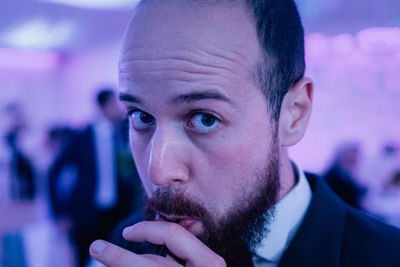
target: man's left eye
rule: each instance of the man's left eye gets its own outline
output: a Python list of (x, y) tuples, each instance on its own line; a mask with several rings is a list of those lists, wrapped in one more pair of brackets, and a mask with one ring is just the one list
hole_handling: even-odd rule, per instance
[(215, 116), (211, 114), (207, 113), (198, 113), (191, 117), (190, 123), (193, 128), (198, 131), (204, 133), (213, 131), (216, 128), (221, 124), (220, 120)]

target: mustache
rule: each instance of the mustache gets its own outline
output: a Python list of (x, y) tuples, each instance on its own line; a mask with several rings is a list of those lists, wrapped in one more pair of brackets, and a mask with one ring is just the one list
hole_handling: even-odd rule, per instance
[(157, 190), (150, 199), (147, 200), (145, 209), (148, 214), (162, 213), (168, 215), (174, 215), (181, 216), (190, 217), (198, 219), (202, 219), (209, 218), (208, 211), (200, 204), (190, 199), (182, 192), (175, 192), (164, 190)]

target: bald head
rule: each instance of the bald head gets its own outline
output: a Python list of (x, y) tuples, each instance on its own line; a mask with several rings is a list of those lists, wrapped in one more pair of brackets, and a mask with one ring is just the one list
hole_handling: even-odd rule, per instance
[(177, 48), (187, 49), (186, 54), (193, 53), (204, 53), (215, 54), (215, 56), (225, 57), (229, 60), (230, 54), (240, 54), (240, 59), (243, 63), (247, 61), (255, 61), (260, 58), (261, 54), (257, 39), (256, 27), (248, 13), (243, 7), (226, 5), (214, 5), (212, 6), (201, 4), (197, 1), (184, 1), (180, 0), (164, 1), (149, 0), (141, 4), (136, 11), (128, 28), (123, 47), (121, 58), (121, 71), (124, 71), (124, 62), (142, 49), (152, 49), (153, 55), (145, 55), (155, 58), (159, 53), (160, 56), (170, 54), (176, 55), (180, 51), (172, 51)]
[(154, 48), (155, 53), (161, 54), (166, 53), (166, 47), (176, 47), (189, 46), (201, 43), (207, 51), (219, 53), (219, 48), (223, 48), (224, 52), (221, 56), (229, 58), (233, 53), (241, 56), (240, 60), (248, 67), (246, 74), (256, 78), (256, 83), (265, 95), (273, 120), (278, 121), (282, 101), (289, 88), (303, 77), (305, 68), (304, 57), (304, 34), (297, 8), (292, 0), (166, 0), (144, 0), (138, 5), (127, 31), (121, 57), (120, 72), (125, 76), (129, 64), (125, 64), (136, 50)]

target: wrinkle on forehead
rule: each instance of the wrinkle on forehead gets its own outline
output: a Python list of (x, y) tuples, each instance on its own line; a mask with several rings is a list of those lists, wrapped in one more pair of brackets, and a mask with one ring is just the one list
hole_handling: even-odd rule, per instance
[[(187, 3), (189, 0), (164, 0), (156, 5), (146, 5), (135, 12), (125, 36), (125, 40), (122, 52), (123, 55), (128, 54), (132, 48), (148, 48), (159, 49), (163, 47), (174, 46), (180, 43), (186, 45), (188, 50), (191, 46), (196, 47), (200, 46), (210, 53), (216, 52), (220, 55), (230, 57), (227, 53), (221, 54), (225, 48), (230, 53), (254, 56), (249, 49), (260, 48), (254, 19), (246, 7), (231, 7), (224, 5), (209, 5), (205, 4), (192, 6)], [(205, 1), (189, 1), (201, 3)], [(258, 53), (256, 56), (262, 55)]]
[(126, 35), (120, 59), (120, 79), (134, 82), (137, 77), (143, 78), (147, 80), (156, 79), (174, 79), (180, 81), (200, 81), (204, 83), (207, 79), (220, 84), (231, 85), (240, 79), (254, 80), (254, 73), (261, 54), (255, 26), (246, 8), (220, 5), (214, 6), (188, 4), (185, 0), (156, 1), (154, 5), (152, 0), (147, 4), (143, 5), (136, 11)]
[[(190, 4), (208, 5), (209, 6), (220, 4), (225, 5), (236, 6), (236, 5), (244, 3), (244, 1), (242, 0), (185, 0), (185, 3)], [(141, 0), (139, 4), (139, 5), (149, 3), (162, 3), (166, 0)]]
[(215, 49), (207, 48), (203, 49), (185, 48), (176, 48), (157, 53), (157, 49), (145, 48), (137, 48), (133, 47), (122, 56), (120, 63), (120, 74), (127, 74), (135, 72), (147, 72), (176, 71), (188, 74), (211, 74), (221, 75), (227, 78), (233, 76), (246, 76), (250, 74), (248, 66), (245, 64), (246, 60), (246, 56), (241, 54), (240, 50), (236, 51), (228, 51), (221, 49)]
[(233, 62), (240, 64), (246, 61), (248, 57), (243, 51), (246, 47), (230, 47), (209, 43), (206, 45), (198, 45), (194, 44), (161, 46), (150, 45), (144, 46), (136, 46), (132, 45), (122, 51), (122, 55), (119, 63), (123, 63), (130, 60), (159, 59), (165, 58), (166, 59), (186, 59), (190, 60), (195, 56), (206, 57), (210, 62), (231, 64)]

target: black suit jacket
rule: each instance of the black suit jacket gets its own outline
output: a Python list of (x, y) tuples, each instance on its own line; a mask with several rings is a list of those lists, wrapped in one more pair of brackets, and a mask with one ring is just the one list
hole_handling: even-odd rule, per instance
[(328, 267), (341, 266), (345, 267), (392, 266), (400, 266), (400, 230), (376, 220), (368, 215), (364, 214), (359, 211), (352, 208), (339, 199), (328, 187), (326, 183), (320, 178), (308, 174), (307, 177), (313, 193), (311, 202), (305, 217), (295, 237), (283, 255), (278, 267), (301, 266), (314, 267), (321, 266)]
[[(335, 267), (339, 266), (346, 267), (391, 267), (400, 266), (400, 230), (379, 221), (349, 206), (336, 196), (322, 179), (310, 174), (306, 174), (312, 190), (312, 200), (300, 228), (279, 262), (278, 267)], [(114, 234), (114, 242), (130, 250), (140, 254), (149, 253), (154, 253), (156, 247), (142, 243), (131, 243), (120, 238), (122, 229), (139, 221), (141, 217), (137, 215), (122, 223), (119, 228)]]
[[(96, 159), (94, 141), (94, 131), (92, 126), (88, 126), (82, 131), (76, 134), (55, 161), (50, 171), (49, 176), (50, 195), (52, 204), (52, 210), (55, 217), (59, 217), (66, 216), (73, 220), (75, 225), (82, 231), (93, 228), (99, 221), (99, 208), (96, 206), (95, 199), (97, 180), (97, 174)], [(139, 180), (137, 172), (129, 151), (127, 151), (129, 162), (123, 162), (128, 159), (117, 159), (117, 189), (118, 199), (117, 203), (112, 209), (116, 211), (115, 216), (120, 216), (115, 220), (120, 220), (128, 214), (134, 207), (137, 201), (141, 201), (141, 186), (138, 186)], [(58, 175), (65, 165), (71, 165), (75, 167), (77, 171), (77, 181), (74, 186), (68, 201), (59, 201), (57, 194), (56, 185), (58, 181)], [(129, 166), (128, 171), (123, 166)]]

